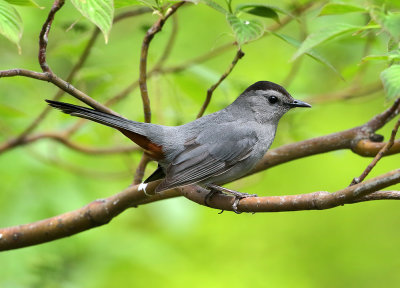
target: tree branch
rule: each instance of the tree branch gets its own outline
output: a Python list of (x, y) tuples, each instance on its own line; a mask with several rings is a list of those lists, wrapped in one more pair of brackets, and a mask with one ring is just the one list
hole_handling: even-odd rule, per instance
[[(17, 136), (0, 145), (0, 153), (23, 144), (29, 143), (31, 141), (24, 141), (24, 138), (32, 132), (45, 118), (52, 108), (46, 106), (40, 114), (32, 121), (30, 125), (26, 128)], [(59, 10), (63, 4), (57, 5), (55, 3), (41, 31), (40, 37), (40, 43), (44, 43), (39, 45), (39, 59), (40, 65), (48, 68), (52, 74), (54, 74), (50, 69), (46, 62), (46, 50), (49, 30), (56, 11), (55, 9)], [(68, 83), (72, 82), (76, 74), (83, 66), (89, 56), (92, 49), (100, 33), (100, 29), (95, 28), (78, 61), (73, 67), (66, 79)], [(36, 79), (36, 77), (42, 77), (41, 73), (36, 72), (23, 69), (10, 69), (12, 70), (0, 71), (0, 77), (24, 76)], [(127, 18), (141, 15), (153, 11), (147, 7), (143, 7), (135, 10), (123, 12), (114, 18), (114, 23)], [(52, 97), (52, 100), (59, 100), (65, 91), (61, 89)]]
[(48, 35), (55, 15), (58, 10), (61, 9), (64, 4), (64, 0), (55, 0), (44, 24), (42, 27), (39, 37), (39, 50), (38, 57), (39, 63), (43, 72), (51, 74), (53, 74), (53, 73), (46, 61), (46, 53), (48, 41)]
[[(175, 13), (179, 7), (180, 7), (186, 2), (182, 1), (177, 3), (173, 5), (167, 10), (166, 14), (162, 16), (153, 24), (151, 28), (147, 31), (142, 43), (142, 47), (141, 52), (139, 70), (139, 81), (138, 81), (140, 89), (143, 104), (144, 116), (145, 122), (150, 123), (151, 121), (151, 112), (150, 101), (148, 93), (147, 84), (147, 64), (148, 52), (150, 44), (155, 35), (160, 32), (164, 25), (167, 19)], [(133, 183), (136, 184), (142, 182), (142, 181), (147, 164), (152, 160), (144, 153), (136, 170)], [(175, 40), (175, 31), (173, 31), (165, 49), (163, 54), (158, 62), (155, 66), (154, 70), (158, 69), (167, 58), (172, 48), (173, 43)], [(176, 28), (176, 25), (173, 26)]]
[[(305, 157), (342, 149), (351, 149), (353, 152), (362, 156), (376, 156), (372, 153), (377, 150), (375, 147), (371, 147), (371, 139), (374, 139), (376, 135), (375, 131), (381, 128), (389, 121), (398, 114), (398, 106), (400, 103), (400, 99), (399, 97), (389, 109), (375, 116), (369, 121), (363, 125), (347, 130), (290, 144), (284, 145), (275, 149), (269, 150), (263, 158), (249, 174), (253, 174), (280, 164)], [(389, 150), (387, 154), (392, 154), (400, 152), (400, 150), (396, 142), (395, 145)], [(383, 143), (379, 143), (379, 145), (386, 145)]]
[[(375, 198), (384, 197), (381, 199), (387, 199), (387, 194), (376, 194), (368, 199), (368, 195), (378, 190), (395, 184), (400, 183), (400, 168), (361, 183), (351, 186), (333, 193), (325, 191), (321, 191), (305, 194), (280, 196), (252, 197), (241, 199), (238, 206), (238, 211), (243, 212), (275, 212), (330, 209), (341, 205), (365, 201), (369, 201)], [(217, 194), (207, 201), (209, 207), (222, 210), (233, 211), (232, 207), (235, 197), (221, 194)], [(205, 200), (209, 191), (205, 189), (198, 189), (198, 187), (189, 186), (182, 189), (184, 196), (190, 200), (205, 206)], [(393, 200), (398, 198), (389, 198)]]
[(392, 131), (391, 136), (389, 140), (381, 149), (376, 155), (372, 161), (363, 172), (359, 177), (353, 179), (350, 185), (353, 185), (362, 182), (368, 175), (370, 173), (377, 163), (383, 156), (387, 154), (392, 147), (394, 143), (394, 140), (400, 125), (400, 117), (399, 119), (396, 123)]
[(240, 59), (245, 55), (239, 47), (232, 62), (228, 68), (221, 76), (218, 81), (214, 84), (207, 90), (207, 94), (204, 102), (196, 118), (198, 119), (198, 118), (202, 117), (211, 100), (212, 95), (215, 90), (228, 76), (232, 71)]
[(158, 19), (147, 32), (143, 40), (142, 45), (140, 60), (139, 73), (139, 84), (143, 105), (144, 114), (145, 122), (150, 123), (151, 121), (150, 98), (149, 100), (147, 85), (147, 61), (149, 46), (156, 33), (160, 32), (166, 21), (169, 17), (175, 13), (177, 9), (185, 3), (184, 1), (177, 3), (173, 5), (168, 9), (166, 14)]
[[(30, 224), (0, 229), (0, 250), (13, 249), (42, 243), (69, 236), (94, 227), (107, 223), (114, 217), (129, 207), (178, 196), (182, 194), (193, 201), (203, 205), (207, 191), (200, 187), (189, 186), (164, 192), (147, 198), (142, 191), (138, 191), (136, 185), (104, 200), (95, 201), (80, 209), (51, 218)], [(361, 183), (346, 188), (331, 194), (325, 191), (321, 191), (300, 195), (258, 197), (242, 199), (238, 206), (239, 211), (248, 212), (266, 212), (291, 211), (317, 209), (326, 209), (349, 203), (383, 199), (400, 199), (398, 192), (385, 193), (376, 191), (400, 182), (400, 168)], [(353, 145), (357, 145), (363, 138), (371, 137), (375, 131), (381, 127), (398, 112), (396, 108), (400, 100), (396, 100), (394, 105), (382, 113), (374, 117), (364, 125), (344, 131), (283, 146), (269, 151), (260, 163), (250, 174), (254, 173), (291, 160), (337, 149), (351, 149)], [(210, 206), (217, 209), (232, 210), (233, 197), (225, 195), (217, 195), (208, 201)], [(147, 194), (153, 194), (160, 181), (148, 183), (146, 190)]]
[[(138, 186), (132, 186), (108, 198), (94, 201), (79, 209), (33, 223), (0, 229), (0, 251), (20, 248), (39, 244), (70, 236), (108, 223), (115, 217), (128, 208), (133, 206), (170, 198), (181, 195), (203, 206), (205, 198), (209, 191), (196, 185), (161, 192), (154, 196), (154, 192), (160, 181), (155, 181), (148, 184), (146, 188), (146, 193), (153, 196), (148, 197), (142, 190), (138, 190)], [(306, 194), (282, 196), (254, 197), (242, 199), (238, 206), (239, 211), (246, 212), (272, 212), (327, 209), (350, 203), (384, 199), (399, 199), (398, 193), (372, 193), (378, 190), (400, 182), (400, 168), (369, 180), (332, 193), (321, 191)], [(209, 207), (225, 210), (232, 210), (234, 197), (220, 194), (216, 194), (208, 201)], [(368, 197), (369, 193), (373, 195)]]

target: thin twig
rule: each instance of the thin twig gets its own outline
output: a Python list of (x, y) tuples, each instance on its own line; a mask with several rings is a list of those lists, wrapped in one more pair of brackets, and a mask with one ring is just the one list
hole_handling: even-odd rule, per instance
[[(69, 140), (66, 134), (61, 132), (47, 132), (43, 133), (38, 133), (26, 136), (19, 141), (17, 145), (25, 145), (30, 144), (42, 139), (47, 139), (54, 140), (58, 142), (75, 151), (83, 153), (87, 155), (99, 155), (116, 154), (129, 153), (142, 150), (137, 146), (118, 147), (104, 148), (94, 148), (81, 145)], [(0, 145), (0, 153), (8, 150), (14, 144), (11, 140)]]
[(100, 179), (119, 179), (123, 178), (126, 179), (130, 175), (129, 171), (125, 170), (121, 172), (109, 171), (111, 172), (103, 171), (98, 171), (86, 168), (79, 165), (75, 165), (71, 163), (63, 161), (57, 158), (52, 155), (50, 157), (46, 157), (37, 152), (32, 149), (29, 149), (30, 154), (37, 160), (45, 164), (49, 165), (56, 166), (66, 171), (82, 176), (95, 178)]
[(214, 84), (207, 90), (207, 94), (204, 102), (196, 118), (198, 118), (202, 117), (211, 100), (212, 95), (215, 90), (228, 76), (232, 71), (240, 59), (245, 55), (240, 48), (239, 48), (232, 62), (228, 68), (221, 76), (218, 81)]
[(139, 184), (142, 182), (147, 165), (151, 160), (147, 155), (143, 153), (143, 154), (135, 172), (133, 183), (135, 185)]
[(81, 90), (77, 89), (68, 82), (60, 78), (54, 74), (45, 73), (41, 73), (24, 69), (10, 69), (12, 70), (0, 71), (0, 77), (23, 76), (51, 83), (73, 96), (83, 102), (95, 109), (100, 111), (119, 116), (120, 115), (107, 107), (98, 102), (83, 92)]
[(175, 4), (170, 7), (165, 15), (160, 17), (148, 30), (143, 40), (142, 45), (140, 57), (139, 74), (139, 85), (143, 104), (144, 116), (145, 122), (150, 123), (151, 121), (151, 115), (150, 100), (148, 95), (147, 80), (147, 61), (149, 46), (156, 33), (160, 32), (166, 21), (169, 17), (175, 13), (177, 9), (185, 3), (183, 1)]
[(348, 100), (362, 97), (370, 95), (377, 92), (382, 91), (383, 86), (381, 81), (379, 81), (362, 86), (356, 81), (349, 86), (342, 90), (329, 93), (326, 93), (313, 96), (308, 100), (318, 104), (335, 101), (342, 100)]
[(48, 37), (50, 29), (56, 13), (64, 4), (64, 0), (55, 0), (44, 24), (42, 27), (39, 37), (39, 49), (38, 58), (40, 66), (43, 72), (51, 74), (53, 74), (53, 73), (46, 61), (46, 53), (48, 41)]
[[(16, 137), (8, 141), (9, 144), (8, 149), (13, 148), (10, 146), (18, 146), (21, 142), (25, 142), (22, 140), (35, 129), (45, 118), (50, 111), (53, 110), (52, 108), (46, 105), (46, 106), (38, 116), (32, 121), (30, 125), (26, 128)], [(93, 33), (92, 36), (86, 46), (78, 61), (74, 66), (70, 72), (66, 79), (67, 82), (71, 82), (77, 73), (83, 65), (88, 57), (90, 53), (90, 51), (94, 44), (98, 34), (100, 30), (96, 29)], [(60, 88), (52, 98), (52, 100), (58, 100), (66, 92)], [(0, 148), (0, 152), (2, 151)]]
[(361, 182), (365, 179), (375, 166), (382, 157), (387, 154), (388, 151), (390, 150), (394, 143), (396, 135), (400, 125), (400, 118), (399, 118), (394, 127), (391, 133), (391, 136), (389, 140), (376, 155), (372, 161), (362, 173), (360, 176), (353, 179), (350, 185), (354, 185)]
[[(175, 4), (170, 7), (165, 15), (160, 17), (147, 31), (142, 43), (142, 47), (140, 56), (139, 75), (139, 84), (142, 100), (143, 105), (144, 117), (145, 122), (150, 123), (151, 121), (151, 114), (150, 99), (148, 94), (147, 81), (147, 66), (148, 52), (150, 44), (155, 35), (160, 32), (164, 25), (167, 19), (173, 15), (185, 2), (182, 1)], [(138, 167), (135, 174), (134, 179), (134, 183), (141, 183), (147, 164), (151, 161), (147, 155), (143, 154)], [(157, 64), (155, 66), (155, 70), (162, 65), (169, 55), (171, 51), (175, 38), (176, 31), (173, 29), (171, 36), (161, 57)], [(176, 30), (176, 21), (174, 27)]]

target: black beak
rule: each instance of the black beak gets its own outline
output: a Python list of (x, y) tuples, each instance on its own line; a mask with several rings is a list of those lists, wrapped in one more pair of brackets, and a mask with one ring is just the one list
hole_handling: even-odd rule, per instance
[(294, 108), (295, 107), (306, 107), (308, 108), (313, 107), (311, 105), (305, 102), (299, 100), (295, 100), (291, 103), (288, 103), (288, 105)]

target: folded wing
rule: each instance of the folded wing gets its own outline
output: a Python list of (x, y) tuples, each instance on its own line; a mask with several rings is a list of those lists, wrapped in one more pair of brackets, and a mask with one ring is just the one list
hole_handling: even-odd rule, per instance
[(203, 131), (199, 136), (193, 139), (189, 139), (185, 144), (185, 150), (175, 157), (174, 161), (166, 168), (166, 177), (162, 183), (158, 186), (157, 191), (167, 190), (176, 187), (200, 182), (206, 180), (211, 177), (219, 175), (227, 171), (248, 157), (253, 147), (258, 140), (256, 133), (248, 130), (246, 127), (235, 127), (235, 132), (225, 130), (228, 125), (222, 125), (216, 129)]

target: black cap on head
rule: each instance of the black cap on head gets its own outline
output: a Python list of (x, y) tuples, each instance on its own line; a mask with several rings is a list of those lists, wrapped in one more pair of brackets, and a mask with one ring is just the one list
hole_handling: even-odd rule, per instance
[(279, 92), (282, 93), (282, 94), (290, 97), (290, 94), (281, 86), (275, 83), (268, 81), (258, 81), (247, 88), (243, 93), (246, 93), (250, 91), (261, 90), (274, 90)]

